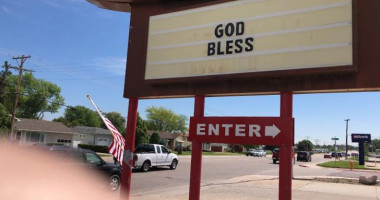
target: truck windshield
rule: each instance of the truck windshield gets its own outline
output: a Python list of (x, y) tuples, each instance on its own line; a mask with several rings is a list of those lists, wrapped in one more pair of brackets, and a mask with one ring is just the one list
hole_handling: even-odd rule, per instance
[(138, 153), (155, 153), (154, 145), (146, 144), (139, 144), (136, 149), (135, 152)]

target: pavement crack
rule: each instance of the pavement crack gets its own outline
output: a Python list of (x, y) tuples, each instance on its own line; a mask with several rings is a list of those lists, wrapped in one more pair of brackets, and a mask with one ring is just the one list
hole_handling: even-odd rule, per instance
[(183, 182), (188, 182), (188, 180), (181, 179), (177, 179), (172, 177), (164, 177), (164, 178), (176, 181)]
[(269, 180), (275, 180), (279, 178), (276, 177), (274, 178), (263, 179), (253, 180), (244, 180), (236, 182), (232, 182), (218, 183), (214, 183), (204, 184), (200, 187), (214, 186), (229, 185), (238, 184), (252, 182), (262, 181)]
[(296, 188), (293, 189), (298, 190), (306, 186), (310, 185), (310, 182), (306, 184)]

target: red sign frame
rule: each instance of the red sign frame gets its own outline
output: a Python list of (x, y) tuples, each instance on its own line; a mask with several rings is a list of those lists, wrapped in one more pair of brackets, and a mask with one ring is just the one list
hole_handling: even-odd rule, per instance
[(278, 117), (191, 117), (190, 120), (189, 141), (216, 143), (244, 144), (268, 145), (273, 146), (287, 144), (293, 134), (294, 126), (294, 118)]

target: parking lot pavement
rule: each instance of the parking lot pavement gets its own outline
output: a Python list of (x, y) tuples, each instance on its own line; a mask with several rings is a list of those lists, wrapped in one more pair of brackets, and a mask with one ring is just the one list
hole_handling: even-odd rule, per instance
[[(232, 199), (247, 200), (278, 200), (278, 178), (274, 176), (262, 176), (250, 175), (248, 176), (244, 176), (232, 178), (227, 180), (215, 181), (211, 183), (206, 183), (202, 184), (201, 193), (201, 199), (214, 200), (228, 200)], [(324, 199), (345, 200), (349, 199), (372, 200), (379, 199), (380, 195), (379, 194), (380, 190), (379, 186), (370, 186), (321, 182), (306, 180), (293, 180), (292, 184), (293, 188), (292, 194), (293, 196), (292, 200), (320, 200)], [(131, 196), (133, 200), (139, 200), (162, 199), (169, 200), (188, 199), (188, 187), (181, 186), (179, 187), (174, 187), (148, 194)]]

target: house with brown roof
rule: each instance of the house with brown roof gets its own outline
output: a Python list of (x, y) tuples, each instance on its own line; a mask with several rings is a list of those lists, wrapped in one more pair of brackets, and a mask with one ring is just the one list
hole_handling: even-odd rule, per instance
[(18, 141), (20, 145), (48, 144), (51, 143), (58, 143), (69, 146), (72, 146), (73, 136), (77, 134), (70, 128), (59, 122), (54, 122), (42, 120), (32, 119), (19, 118), (15, 123), (14, 130), (15, 140)]
[(191, 142), (190, 142), (186, 139), (189, 137), (185, 134), (181, 133), (173, 133), (167, 132), (153, 131), (149, 130), (148, 133), (149, 137), (150, 136), (155, 132), (159, 134), (160, 138), (164, 140), (166, 144), (165, 146), (172, 150), (177, 150), (177, 147), (182, 146), (182, 148), (186, 148), (191, 146)]

